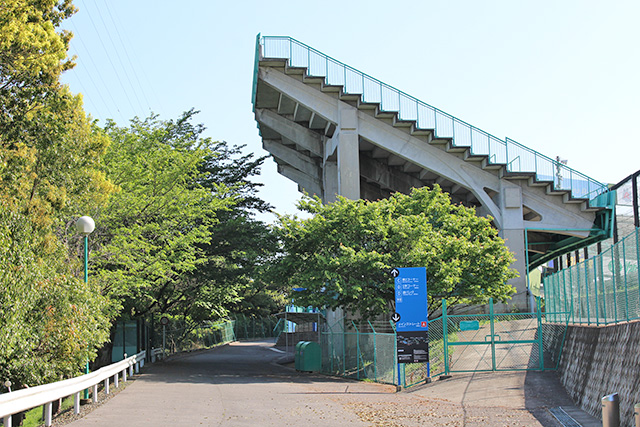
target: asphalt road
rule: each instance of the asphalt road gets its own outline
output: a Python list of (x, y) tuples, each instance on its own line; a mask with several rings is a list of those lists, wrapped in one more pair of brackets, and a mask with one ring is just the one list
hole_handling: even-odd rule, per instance
[(586, 427), (601, 424), (575, 407), (560, 385), (554, 372), (517, 372), (458, 374), (449, 379), (395, 393), (395, 387), (298, 372), (275, 363), (283, 354), (272, 350), (272, 342), (234, 342), (209, 351), (180, 356), (145, 368), (125, 389), (81, 419), (67, 425), (74, 427), (97, 426), (268, 426), (366, 426), (403, 427), (436, 426), (561, 426), (549, 412), (552, 407), (563, 406)]
[(333, 397), (347, 393), (376, 393), (393, 394), (393, 387), (367, 383), (361, 383), (298, 373), (274, 362), (283, 355), (271, 349), (272, 342), (237, 342), (220, 348), (150, 366), (146, 364), (143, 374), (137, 377), (134, 382), (107, 403), (70, 425), (74, 427), (95, 426), (168, 426), (172, 425), (191, 426), (205, 425), (214, 426), (295, 426), (315, 425), (330, 426), (370, 426), (370, 423), (362, 421), (353, 410), (349, 410)]

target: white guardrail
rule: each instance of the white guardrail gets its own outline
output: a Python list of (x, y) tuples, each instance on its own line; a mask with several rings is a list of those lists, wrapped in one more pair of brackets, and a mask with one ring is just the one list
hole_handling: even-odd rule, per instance
[(0, 419), (4, 419), (4, 427), (12, 427), (12, 415), (40, 406), (45, 405), (44, 417), (45, 426), (49, 427), (52, 423), (52, 402), (75, 394), (74, 410), (77, 415), (80, 411), (80, 395), (83, 390), (93, 388), (93, 402), (97, 402), (98, 390), (98, 384), (104, 381), (104, 393), (109, 394), (109, 384), (112, 377), (114, 385), (118, 387), (119, 378), (122, 374), (122, 380), (127, 382), (127, 373), (132, 377), (134, 370), (138, 374), (140, 367), (144, 366), (147, 351), (143, 351), (135, 355), (128, 357), (121, 361), (117, 362), (85, 375), (66, 380), (11, 392), (0, 394)]

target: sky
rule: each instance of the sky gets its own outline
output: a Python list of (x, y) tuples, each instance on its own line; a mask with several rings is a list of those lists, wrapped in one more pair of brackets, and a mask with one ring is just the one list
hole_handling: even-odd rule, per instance
[[(518, 0), (333, 1), (222, 1), (74, 0), (78, 12), (61, 26), (74, 33), (69, 54), (77, 56), (77, 66), (62, 77), (74, 93), (82, 93), (86, 111), (102, 124), (109, 118), (126, 127), (130, 119), (156, 113), (163, 119), (174, 119), (191, 108), (201, 111), (195, 119), (207, 127), (206, 136), (235, 145), (246, 145), (246, 151), (261, 156), (269, 154), (263, 150), (252, 110), (251, 98), (256, 34), (289, 36), (500, 138), (507, 137), (550, 157), (568, 159), (568, 166), (604, 183), (616, 183), (640, 168), (640, 24), (640, 3), (636, 0)], [(274, 161), (267, 159), (258, 180), (264, 183), (260, 195), (280, 213), (296, 214), (297, 185), (277, 173)], [(260, 218), (270, 222), (275, 218), (270, 214)]]

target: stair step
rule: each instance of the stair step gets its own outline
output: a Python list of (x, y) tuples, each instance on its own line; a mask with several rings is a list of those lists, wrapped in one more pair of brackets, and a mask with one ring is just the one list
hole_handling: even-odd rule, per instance
[(259, 65), (261, 66), (275, 68), (284, 68), (288, 62), (288, 60), (287, 59), (277, 58), (262, 58), (264, 59), (260, 59), (260, 61)]
[(379, 108), (376, 108), (374, 116), (377, 118), (382, 119), (394, 119), (397, 114), (397, 112), (387, 111), (382, 110), (378, 107)]
[(528, 184), (529, 186), (534, 187), (543, 187), (551, 185), (553, 185), (553, 181), (545, 180), (538, 180), (535, 176), (531, 178), (530, 177)]
[(306, 75), (307, 69), (306, 67), (293, 67), (289, 66), (287, 61), (285, 65), (285, 74), (290, 75)]
[(455, 146), (452, 139), (451, 139), (446, 143), (445, 150), (446, 152), (451, 153), (462, 153), (466, 151), (471, 147), (467, 146)]
[(526, 179), (528, 180), (535, 177), (535, 172), (521, 171), (507, 171), (507, 170), (506, 166), (501, 173), (501, 177), (507, 178), (510, 179)]
[(307, 84), (322, 85), (326, 82), (324, 77), (314, 76), (309, 76), (306, 72), (303, 76), (303, 82)]
[(584, 198), (574, 198), (571, 191), (567, 192), (569, 193), (563, 195), (563, 202), (569, 204), (579, 204), (584, 202), (588, 200)]
[(321, 87), (321, 91), (325, 93), (341, 93), (342, 91), (342, 86), (340, 85), (331, 85), (325, 84), (323, 83)]
[(564, 195), (570, 192), (570, 190), (562, 189), (556, 189), (552, 186), (554, 185), (550, 185), (546, 187), (546, 194), (549, 195)]
[(431, 137), (434, 133), (432, 129), (424, 129), (418, 128), (414, 121), (411, 128), (410, 134), (414, 136), (427, 136)]
[(341, 90), (339, 97), (340, 100), (350, 102), (357, 102), (360, 98), (361, 100), (361, 94), (347, 94), (342, 91)]
[(482, 161), (481, 168), (484, 170), (498, 170), (503, 168), (507, 165), (503, 163), (490, 163), (488, 157)]
[(392, 125), (397, 128), (410, 128), (414, 125), (415, 121), (411, 120), (400, 120), (397, 114), (394, 116)]
[(360, 98), (357, 102), (357, 108), (360, 110), (375, 110), (379, 108), (379, 103), (369, 103), (365, 102)]
[(465, 151), (464, 158), (464, 160), (470, 162), (480, 162), (484, 161), (487, 157), (487, 155), (479, 154), (474, 154), (472, 153), (470, 148)]

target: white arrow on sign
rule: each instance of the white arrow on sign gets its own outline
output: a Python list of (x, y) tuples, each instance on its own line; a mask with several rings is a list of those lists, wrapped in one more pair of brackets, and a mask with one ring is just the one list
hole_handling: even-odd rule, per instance
[(396, 324), (401, 318), (401, 317), (399, 313), (396, 312), (392, 315), (391, 320), (393, 320)]
[(393, 268), (390, 273), (392, 276), (392, 277), (396, 278), (398, 277), (400, 273), (398, 269), (397, 268)]

